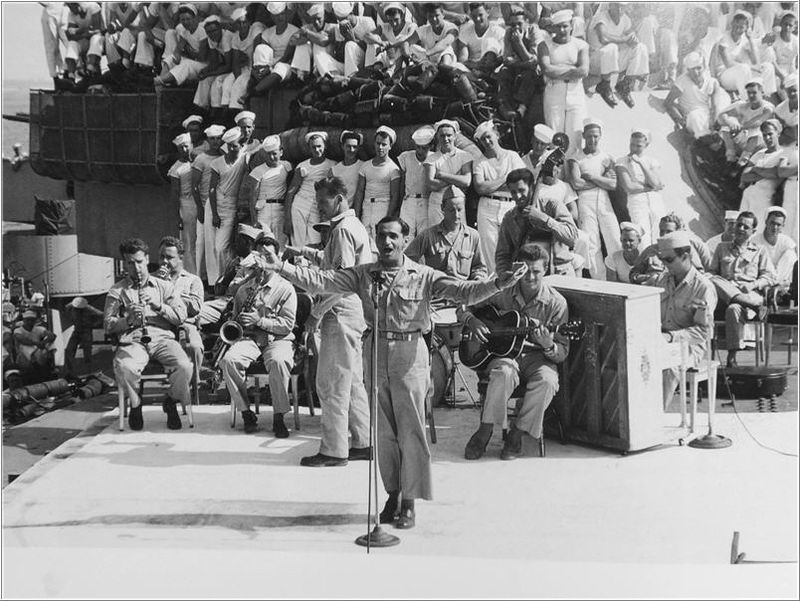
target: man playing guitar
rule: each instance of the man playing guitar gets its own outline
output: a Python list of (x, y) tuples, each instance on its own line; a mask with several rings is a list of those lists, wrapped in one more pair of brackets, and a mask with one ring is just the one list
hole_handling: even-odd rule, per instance
[[(490, 304), (500, 311), (518, 311), (540, 324), (529, 336), (534, 348), (523, 352), (515, 359), (508, 357), (496, 357), (488, 364), (489, 380), (480, 425), (467, 444), (464, 457), (469, 460), (479, 459), (483, 454), (491, 438), (494, 424), (502, 427), (507, 414), (507, 402), (521, 380), (525, 382), (527, 390), (517, 413), (517, 417), (509, 432), (500, 456), (504, 460), (516, 459), (522, 452), (522, 433), (527, 433), (537, 440), (541, 438), (544, 413), (559, 388), (557, 365), (565, 359), (569, 351), (569, 342), (554, 336), (550, 329), (568, 321), (567, 303), (563, 296), (543, 281), (550, 259), (547, 251), (537, 244), (527, 243), (518, 249), (517, 258), (527, 266), (527, 272), (520, 281), (475, 308)], [(490, 335), (490, 328), (470, 312), (465, 311), (465, 325), (480, 340), (486, 344)]]

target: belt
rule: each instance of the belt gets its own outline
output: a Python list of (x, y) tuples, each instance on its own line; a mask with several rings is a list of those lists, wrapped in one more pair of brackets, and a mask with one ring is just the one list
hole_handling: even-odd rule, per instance
[[(411, 341), (419, 338), (423, 335), (421, 331), (402, 332), (390, 331), (379, 331), (378, 333), (380, 338), (390, 341)], [(366, 332), (371, 334), (371, 329)]]
[(426, 196), (422, 194), (408, 194), (407, 196), (406, 194), (406, 198), (415, 198), (419, 199), (421, 198), (425, 198)]
[(493, 199), (505, 202), (513, 202), (513, 199), (509, 197), (493, 195), (482, 195), (481, 198)]
[(372, 203), (377, 202), (389, 202), (389, 199), (383, 198), (369, 198), (368, 201)]
[(281, 204), (285, 201), (284, 200), (283, 198), (276, 198), (272, 199), (265, 199), (263, 202), (267, 204)]

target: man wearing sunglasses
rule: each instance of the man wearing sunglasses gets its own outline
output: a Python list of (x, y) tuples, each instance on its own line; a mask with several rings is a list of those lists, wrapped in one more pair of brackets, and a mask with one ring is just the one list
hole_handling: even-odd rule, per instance
[[(697, 270), (692, 261), (691, 248), (691, 238), (686, 230), (678, 230), (664, 235), (657, 240), (657, 249), (658, 257), (666, 269), (652, 276), (645, 284), (663, 288), (661, 296), (661, 329), (666, 342), (671, 343), (686, 342), (688, 363), (685, 367), (695, 367), (704, 355), (713, 324), (713, 312), (717, 301), (717, 297), (713, 284)], [(679, 369), (675, 367), (663, 371), (663, 397), (666, 409), (673, 397), (679, 381)]]

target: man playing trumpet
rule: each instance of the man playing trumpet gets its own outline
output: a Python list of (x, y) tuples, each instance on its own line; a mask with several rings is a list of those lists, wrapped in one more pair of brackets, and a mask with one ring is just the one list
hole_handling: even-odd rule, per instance
[(151, 357), (159, 362), (169, 375), (169, 389), (161, 407), (167, 415), (167, 428), (180, 429), (182, 424), (175, 406), (175, 402), (190, 403), (189, 383), (192, 371), (192, 363), (176, 339), (175, 330), (187, 319), (186, 307), (175, 293), (171, 282), (153, 277), (148, 273), (149, 247), (142, 239), (130, 238), (120, 243), (120, 251), (127, 276), (113, 285), (107, 295), (104, 311), (104, 328), (107, 333), (117, 335), (119, 340), (113, 361), (114, 373), (119, 386), (123, 387), (130, 404), (129, 423), (131, 430), (141, 430), (143, 426), (141, 402), (138, 391), (141, 374)]
[[(297, 306), (297, 295), (292, 285), (280, 276), (271, 271), (262, 269), (257, 253), (249, 254), (240, 264), (247, 280), (237, 291), (234, 297), (233, 313), (235, 321), (242, 325), (241, 336), (232, 343), (219, 364), (231, 401), (241, 413), (246, 433), (256, 432), (258, 420), (248, 404), (245, 371), (261, 355), (267, 372), (273, 408), (273, 432), (277, 438), (286, 438), (290, 434), (284, 423), (283, 414), (290, 409), (288, 390), (291, 369), (293, 364), (293, 331)], [(273, 233), (267, 229), (257, 243), (272, 246), (276, 253), (279, 247)]]

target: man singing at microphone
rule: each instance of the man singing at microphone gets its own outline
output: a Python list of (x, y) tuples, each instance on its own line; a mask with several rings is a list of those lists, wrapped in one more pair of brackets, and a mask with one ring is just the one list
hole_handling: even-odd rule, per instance
[[(430, 329), (431, 299), (435, 297), (473, 304), (515, 284), (526, 271), (524, 266), (513, 272), (502, 273), (502, 278), (483, 281), (462, 281), (414, 262), (403, 254), (409, 237), (409, 226), (397, 216), (387, 216), (376, 224), (377, 261), (340, 270), (317, 271), (284, 263), (271, 250), (264, 256), (268, 266), (299, 286), (311, 292), (355, 293), (360, 298), (368, 327), (378, 328), (378, 455), (382, 480), (389, 497), (380, 516), (381, 523), (394, 522), (397, 528), (409, 529), (415, 526), (414, 499), (432, 500), (430, 453), (424, 430), (424, 403), (429, 377), (429, 353), (422, 335)], [(378, 305), (382, 308), (377, 323), (371, 295), (373, 285), (378, 287)], [(367, 364), (365, 381), (371, 381), (372, 365)], [(366, 356), (372, 356), (372, 341), (368, 338)]]

